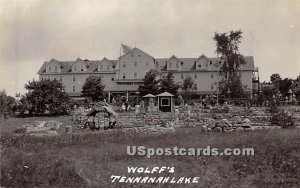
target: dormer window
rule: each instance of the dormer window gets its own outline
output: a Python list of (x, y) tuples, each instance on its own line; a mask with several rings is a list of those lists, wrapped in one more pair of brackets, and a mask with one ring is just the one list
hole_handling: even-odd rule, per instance
[(78, 71), (77, 70), (77, 66), (74, 66), (74, 72)]
[(205, 67), (208, 67), (208, 62), (206, 62), (205, 65)]
[(176, 63), (176, 67), (178, 70), (179, 66), (179, 63), (177, 61)]
[(132, 59), (134, 56), (132, 53), (131, 55)]
[(123, 67), (126, 67), (126, 62), (123, 62)]
[(140, 53), (138, 56), (139, 57), (141, 57)]
[(49, 66), (48, 70), (49, 68), (49, 72), (51, 72), (51, 66)]
[(127, 78), (126, 77), (126, 73), (124, 71), (123, 75), (123, 79)]
[(201, 64), (199, 64), (198, 67), (201, 68)]
[(171, 70), (172, 66), (172, 63), (170, 61), (169, 63), (169, 67)]
[(58, 70), (57, 66), (55, 66), (55, 72), (59, 71)]
[(110, 69), (110, 65), (107, 65), (107, 71), (111, 70)]
[(102, 72), (103, 69), (103, 67), (102, 63), (99, 67), (99, 68)]

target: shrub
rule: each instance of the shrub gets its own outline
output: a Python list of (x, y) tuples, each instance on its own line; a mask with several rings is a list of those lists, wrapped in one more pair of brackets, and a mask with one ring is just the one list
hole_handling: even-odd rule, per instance
[(228, 105), (225, 105), (221, 106), (216, 106), (211, 109), (211, 112), (214, 113), (229, 113), (229, 106)]
[(281, 111), (273, 115), (270, 120), (271, 124), (274, 125), (281, 126), (283, 128), (291, 128), (295, 127), (295, 123), (292, 113), (291, 115), (287, 112), (286, 112), (283, 110), (281, 110)]
[(279, 108), (276, 100), (271, 100), (269, 104), (269, 108), (268, 111), (272, 113), (278, 113), (279, 112)]
[(181, 100), (178, 98), (176, 98), (173, 100), (175, 105), (177, 106), (181, 105)]

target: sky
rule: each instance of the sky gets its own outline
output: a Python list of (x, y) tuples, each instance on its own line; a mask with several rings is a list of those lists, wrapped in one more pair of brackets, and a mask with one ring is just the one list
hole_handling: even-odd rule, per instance
[(156, 58), (169, 57), (174, 54), (178, 57), (198, 57), (203, 54), (209, 57), (215, 57), (216, 44), (212, 38), (215, 32), (228, 32), (232, 30), (243, 30), (243, 38), (240, 47), (240, 53), (246, 56), (254, 56), (255, 66), (259, 68), (261, 81), (268, 81), (271, 73), (278, 73), (283, 77), (296, 78), (300, 73), (300, 0), (84, 0), (0, 0), (0, 90), (5, 89), (9, 95), (13, 95), (17, 92), (25, 93), (24, 85), (30, 80), (38, 78), (37, 72), (43, 63), (53, 58), (59, 60), (75, 60), (79, 57), (83, 59), (99, 60), (105, 57), (109, 59), (117, 59), (120, 54), (120, 43), (137, 47)]

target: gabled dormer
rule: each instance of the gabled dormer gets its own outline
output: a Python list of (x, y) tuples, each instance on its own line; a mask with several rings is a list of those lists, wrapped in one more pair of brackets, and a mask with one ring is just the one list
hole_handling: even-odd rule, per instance
[(81, 58), (77, 58), (77, 59), (74, 64), (73, 64), (71, 69), (73, 73), (74, 72), (86, 72), (88, 68), (88, 64), (87, 61), (82, 60)]
[(105, 56), (99, 63), (97, 66), (97, 72), (109, 71), (113, 71), (114, 70), (114, 66), (113, 61), (112, 63), (109, 59), (108, 60)]
[(167, 66), (167, 70), (174, 71), (179, 71), (181, 70), (182, 62), (174, 55), (172, 55), (166, 62)]
[(61, 66), (59, 62), (55, 59), (52, 58), (46, 66), (45, 72), (50, 73), (57, 73), (61, 72), (62, 67)]
[(196, 70), (209, 70), (211, 68), (212, 62), (211, 60), (204, 55), (203, 54), (196, 60), (195, 64), (196, 62)]

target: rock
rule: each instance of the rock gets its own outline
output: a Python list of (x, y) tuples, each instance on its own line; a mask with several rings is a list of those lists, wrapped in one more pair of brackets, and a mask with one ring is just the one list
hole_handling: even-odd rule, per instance
[(239, 127), (234, 130), (238, 131), (243, 131), (245, 130), (241, 127)]
[(251, 128), (251, 125), (248, 123), (243, 123), (241, 126), (241, 127), (246, 128)]
[(251, 123), (251, 121), (247, 118), (246, 117), (243, 121), (243, 123)]
[(222, 128), (220, 127), (216, 127), (212, 129), (214, 133), (215, 132), (222, 132)]
[(245, 131), (250, 131), (254, 130), (250, 127), (251, 128), (244, 128)]
[(71, 134), (72, 132), (72, 126), (66, 126), (66, 134)]

